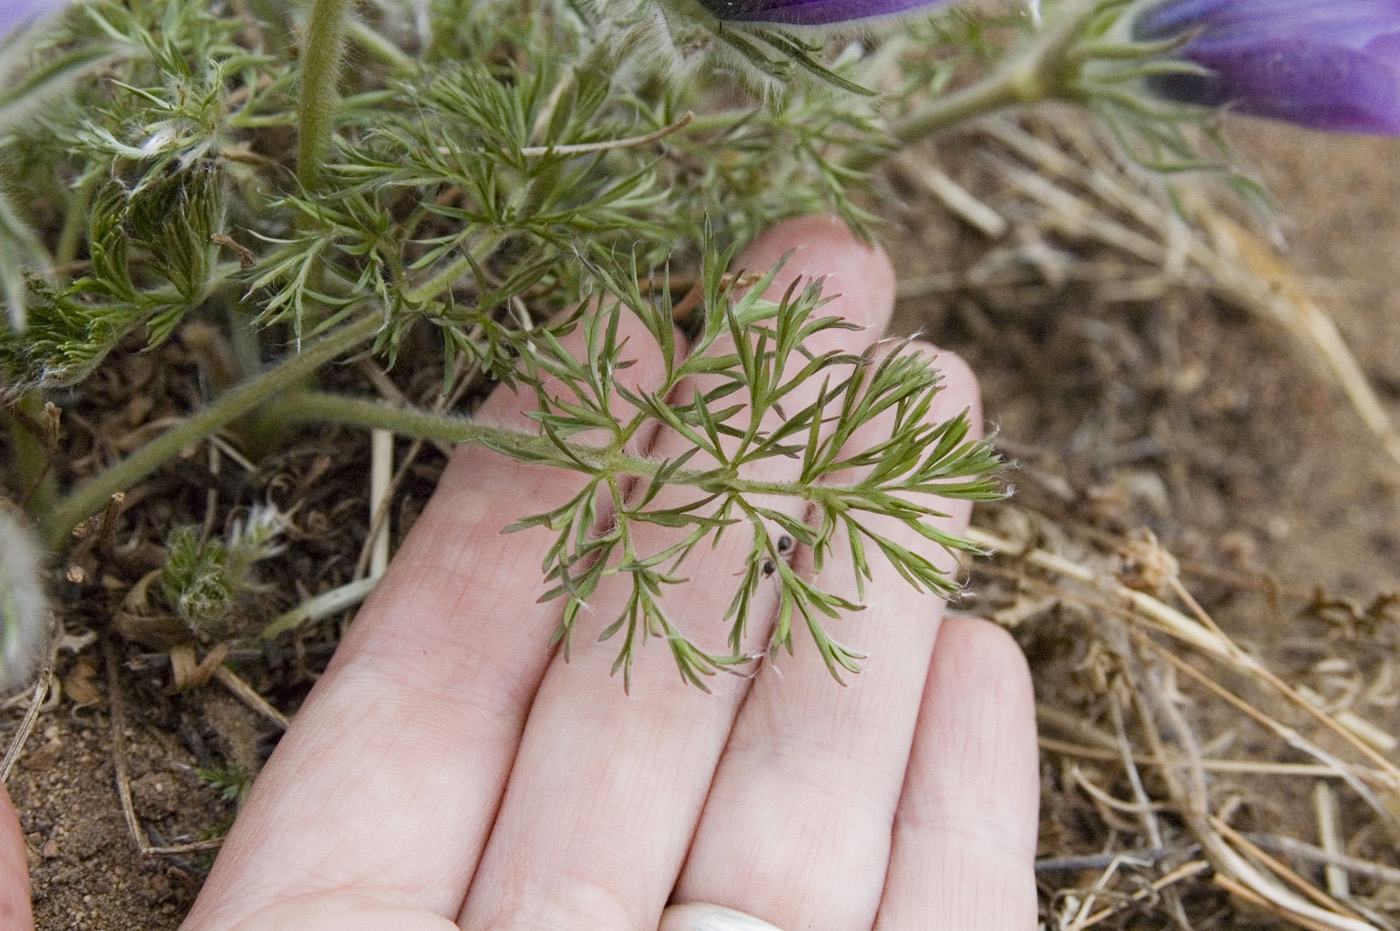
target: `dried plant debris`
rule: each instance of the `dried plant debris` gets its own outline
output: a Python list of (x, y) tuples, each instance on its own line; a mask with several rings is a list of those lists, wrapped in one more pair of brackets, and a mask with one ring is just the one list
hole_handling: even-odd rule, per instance
[[(1399, 584), (1382, 530), (1372, 551), (1356, 537), (1393, 513), (1395, 429), (1319, 301), (1252, 219), (1210, 211), (1196, 179), (1172, 178), (1170, 190), (1078, 122), (991, 119), (940, 148), (940, 163), (961, 166), (940, 177), (908, 158), (892, 172), (892, 185), (911, 201), (907, 222), (945, 254), (928, 273), (903, 279), (905, 312), (928, 320), (978, 370), (1017, 493), (1009, 504), (981, 506), (970, 538), (997, 556), (970, 564), (969, 595), (958, 608), (991, 617), (1013, 630), (1033, 663), (1041, 733), (1043, 786), (1039, 878), (1043, 927), (1392, 929), (1400, 925), (1400, 686)], [(1348, 524), (1338, 515), (1352, 493), (1371, 502), (1377, 514)], [(956, 232), (929, 228), (929, 201)], [(1318, 397), (1344, 398), (1325, 418)]]
[[(1011, 626), (1026, 646), (1037, 675), (1045, 786), (1040, 874), (1050, 928), (1131, 927), (1146, 914), (1173, 915), (1190, 928), (1227, 908), (1263, 909), (1295, 927), (1339, 929), (1391, 928), (1400, 868), (1400, 768), (1392, 761), (1397, 716), (1396, 666), (1400, 659), (1400, 625), (1384, 608), (1347, 606), (1365, 621), (1337, 627), (1337, 602), (1292, 593), (1274, 621), (1282, 627), (1310, 626), (1318, 635), (1309, 654), (1290, 641), (1242, 646), (1189, 593), (1192, 573), (1143, 537), (1117, 537), (1005, 505), (986, 518), (973, 538), (999, 552), (994, 562), (979, 569), (975, 608)], [(1153, 585), (1143, 588), (1143, 564), (1151, 567)], [(1315, 820), (1299, 817), (1299, 809), (1316, 811)]]

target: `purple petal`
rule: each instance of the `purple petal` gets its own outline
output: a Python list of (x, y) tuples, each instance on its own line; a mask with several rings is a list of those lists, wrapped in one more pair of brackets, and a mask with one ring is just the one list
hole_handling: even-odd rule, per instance
[(701, 0), (708, 10), (722, 21), (802, 26), (826, 25), (872, 18), (900, 13), (919, 8), (947, 4), (952, 0)]
[(1134, 25), (1137, 38), (1155, 40), (1180, 35), (1192, 36), (1175, 54), (1210, 70), (1206, 75), (1173, 75), (1155, 78), (1148, 86), (1162, 97), (1204, 105), (1232, 104), (1241, 111), (1327, 130), (1362, 133), (1400, 134), (1400, 0), (1204, 0), (1170, 0), (1146, 11)]
[(21, 26), (32, 21), (57, 12), (67, 5), (67, 0), (0, 0), (0, 39)]

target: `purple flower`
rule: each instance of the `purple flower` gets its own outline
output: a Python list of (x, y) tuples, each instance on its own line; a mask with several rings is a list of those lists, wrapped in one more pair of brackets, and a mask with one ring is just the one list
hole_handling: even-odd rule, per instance
[(704, 6), (721, 21), (732, 22), (797, 26), (815, 26), (836, 24), (905, 12), (922, 7), (947, 4), (950, 0), (701, 0)]
[(1134, 37), (1149, 41), (1189, 36), (1174, 55), (1209, 69), (1207, 74), (1173, 74), (1154, 77), (1149, 85), (1155, 93), (1174, 100), (1203, 105), (1233, 104), (1240, 111), (1330, 131), (1400, 135), (1400, 0), (1169, 0), (1147, 10), (1135, 24)]
[(67, 0), (0, 0), (0, 39), (25, 24), (56, 12), (67, 5)]

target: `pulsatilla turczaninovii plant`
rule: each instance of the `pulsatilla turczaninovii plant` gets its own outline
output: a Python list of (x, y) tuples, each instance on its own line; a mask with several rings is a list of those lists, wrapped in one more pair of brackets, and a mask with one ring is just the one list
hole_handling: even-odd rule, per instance
[[(865, 515), (896, 516), (939, 544), (967, 548), (934, 530), (928, 493), (976, 498), (998, 494), (989, 447), (970, 439), (966, 420), (923, 423), (939, 381), (929, 361), (900, 353), (858, 361), (810, 353), (805, 340), (828, 326), (817, 287), (766, 300), (725, 276), (731, 249), (780, 217), (825, 210), (866, 234), (881, 222), (868, 172), (898, 148), (990, 112), (1057, 99), (1106, 119), (1135, 159), (1166, 170), (1229, 168), (1211, 130), (1215, 104), (1343, 130), (1396, 131), (1394, 2), (1047, 0), (1034, 6), (885, 0), (434, 0), (430, 3), (266, 0), (238, 4), (193, 0), (24, 1), (0, 9), (0, 98), (0, 387), (13, 470), (0, 487), (28, 513), (50, 550), (66, 546), (73, 528), (188, 448), (231, 424), (342, 421), (443, 440), (483, 443), (517, 458), (584, 473), (588, 489), (563, 507), (519, 521), (558, 534), (543, 571), (566, 604), (561, 637), (605, 574), (626, 574), (635, 593), (613, 626), (624, 671), (646, 633), (663, 638), (690, 679), (736, 659), (754, 586), (779, 584), (784, 611), (771, 645), (787, 645), (803, 623), (835, 673), (856, 660), (824, 634), (821, 620), (844, 603), (784, 567), (777, 541), (799, 539), (824, 559), (835, 533), (850, 535), (857, 579), (872, 559), (890, 559), (913, 584), (946, 591), (953, 583), (928, 562), (867, 531)], [(221, 328), (237, 351), (234, 377), (176, 425), (70, 489), (56, 479), (51, 411), (116, 353), (150, 350), (194, 320)], [(564, 405), (541, 393), (537, 434), (506, 431), (428, 411), (398, 409), (317, 391), (317, 373), (347, 355), (368, 351), (393, 364), (411, 331), (441, 354), (446, 393), (468, 376), (538, 385), (545, 374), (568, 383), (579, 403)], [(759, 528), (730, 608), (731, 653), (706, 653), (670, 624), (657, 599), (691, 551), (738, 521)], [(667, 360), (666, 384), (633, 402), (630, 420), (612, 415), (620, 314), (636, 317)], [(21, 664), (47, 623), (42, 598), (12, 576), (37, 573), (39, 560), (6, 558), (0, 578), (5, 656)], [(833, 480), (848, 433), (880, 416), (893, 425), (859, 481)], [(626, 441), (647, 420), (690, 437), (696, 453), (660, 463), (625, 455)], [(735, 351), (708, 358), (674, 352), (671, 283), (699, 295), (688, 327), (697, 346), (732, 339)], [(682, 542), (659, 556), (626, 550), (629, 522), (674, 526)], [(801, 462), (797, 481), (757, 488), (738, 467), (774, 455)], [(641, 506), (615, 499), (611, 529), (593, 534), (596, 505), (627, 477), (645, 487)], [(812, 504), (809, 523), (764, 510), (756, 494), (796, 495)], [(798, 378), (823, 384), (818, 401), (797, 410), (782, 405)], [(170, 597), (199, 618), (221, 603), (172, 584)], [(684, 398), (669, 392), (700, 365), (714, 390)], [(578, 326), (587, 329), (584, 359), (560, 351), (560, 339)], [(646, 507), (662, 487), (681, 489), (686, 506)]]

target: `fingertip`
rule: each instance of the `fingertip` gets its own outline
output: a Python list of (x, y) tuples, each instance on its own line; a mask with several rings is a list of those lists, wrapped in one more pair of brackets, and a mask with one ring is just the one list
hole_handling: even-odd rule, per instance
[(963, 357), (952, 351), (923, 340), (913, 340), (907, 350), (928, 356), (940, 375), (940, 390), (933, 404), (930, 416), (937, 420), (949, 419), (966, 410), (974, 438), (983, 436), (980, 383), (972, 367)]
[[(621, 347), (620, 360), (623, 364), (615, 369), (616, 380), (619, 386), (633, 393), (644, 393), (655, 389), (663, 380), (666, 369), (662, 346), (643, 322), (633, 313), (623, 308), (612, 308), (602, 312), (619, 313), (617, 341)], [(538, 430), (538, 424), (527, 416), (537, 405), (535, 393), (527, 385), (500, 385), (491, 393), (476, 412), (475, 419), (479, 422), (515, 429)], [(564, 349), (576, 358), (583, 359), (588, 353), (585, 326), (579, 325), (560, 341)], [(546, 380), (545, 392), (553, 396), (561, 396), (571, 403), (584, 401), (558, 379), (551, 377)], [(687, 343), (680, 331), (672, 328), (676, 356), (683, 357), (687, 351)], [(614, 405), (620, 408), (626, 403), (615, 397)]]
[(1037, 901), (1034, 867), (1039, 801), (1039, 780), (1033, 695), (1028, 665), (1016, 642), (1001, 628), (977, 618), (949, 617), (939, 632), (904, 790), (896, 818), (892, 858), (876, 931), (892, 931), (907, 927), (956, 928), (962, 931), (1031, 931), (1037, 924)]
[(937, 638), (921, 712), (920, 733), (915, 752), (924, 788), (900, 814), (941, 823), (958, 822), (967, 812), (980, 812), (970, 830), (984, 833), (983, 840), (1021, 852), (1028, 864), (1033, 857), (1039, 797), (1038, 755), (1033, 684), (1028, 662), (1021, 648), (1004, 628), (980, 618), (954, 616), (946, 617)]
[(786, 262), (765, 296), (778, 299), (794, 281), (823, 280), (823, 295), (831, 300), (821, 308), (823, 315), (841, 316), (855, 325), (883, 330), (893, 312), (896, 278), (890, 259), (881, 246), (860, 240), (839, 217), (828, 215), (807, 215), (778, 222), (761, 235), (740, 255), (735, 268), (757, 274), (765, 273), (786, 256)]
[[(970, 691), (966, 699), (1006, 707), (1009, 714), (1033, 721), (1034, 705), (1032, 677), (1024, 652), (1006, 629), (982, 618), (963, 616), (948, 616), (941, 627), (935, 649), (932, 685), (945, 690), (956, 688), (959, 692)], [(951, 677), (953, 682), (939, 680), (940, 676)]]

